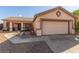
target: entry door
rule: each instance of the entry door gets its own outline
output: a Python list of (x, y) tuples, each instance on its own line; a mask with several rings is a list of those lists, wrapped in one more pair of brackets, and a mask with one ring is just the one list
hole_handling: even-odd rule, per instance
[(43, 24), (42, 27), (42, 34), (44, 35), (57, 34), (68, 34), (68, 22), (66, 21), (67, 22), (63, 21), (43, 21), (42, 24)]
[(14, 32), (15, 31), (21, 30), (21, 24), (19, 23), (14, 23), (13, 28)]

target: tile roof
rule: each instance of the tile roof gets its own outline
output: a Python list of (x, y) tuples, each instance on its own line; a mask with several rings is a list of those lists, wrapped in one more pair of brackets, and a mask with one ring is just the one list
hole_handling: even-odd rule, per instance
[(21, 20), (24, 21), (22, 20), (27, 21), (33, 21), (33, 18), (29, 18), (23, 17), (8, 17), (2, 20)]

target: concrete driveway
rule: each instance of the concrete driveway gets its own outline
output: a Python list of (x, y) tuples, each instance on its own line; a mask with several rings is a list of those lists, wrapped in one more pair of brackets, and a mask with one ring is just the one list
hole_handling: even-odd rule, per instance
[(21, 38), (18, 36), (15, 37), (10, 39), (11, 42), (15, 44), (22, 43), (32, 42), (37, 41), (45, 41), (48, 45), (50, 49), (56, 53), (78, 53), (79, 51), (79, 39), (74, 35), (50, 35), (52, 36), (47, 36), (35, 37), (31, 37), (29, 38), (25, 36), (23, 39), (23, 37)]

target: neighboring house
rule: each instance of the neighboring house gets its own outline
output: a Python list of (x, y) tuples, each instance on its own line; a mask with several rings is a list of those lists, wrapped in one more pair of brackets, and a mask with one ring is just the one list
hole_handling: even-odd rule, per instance
[(60, 34), (75, 34), (75, 27), (76, 17), (74, 15), (63, 8), (59, 6), (57, 7), (52, 9), (39, 13), (35, 15), (34, 19), (29, 20), (31, 19), (30, 18), (16, 17), (10, 17), (5, 19), (4, 22), (4, 30), (6, 30), (6, 29), (11, 31), (15, 30), (13, 31), (18, 30), (24, 30), (25, 27), (25, 29), (29, 28), (33, 28), (30, 30), (34, 30), (34, 32), (35, 32), (37, 36), (45, 35)]
[(5, 19), (3, 19), (3, 30), (16, 31), (20, 30), (18, 31), (23, 30), (21, 31), (26, 30), (31, 30), (33, 28), (32, 25), (33, 19), (31, 18), (18, 17), (9, 17)]

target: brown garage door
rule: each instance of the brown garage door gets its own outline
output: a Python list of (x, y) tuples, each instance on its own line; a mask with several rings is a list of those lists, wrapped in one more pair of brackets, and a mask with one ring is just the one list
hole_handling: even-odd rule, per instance
[(42, 34), (44, 35), (57, 34), (68, 34), (68, 22), (66, 21), (43, 21), (42, 24)]

